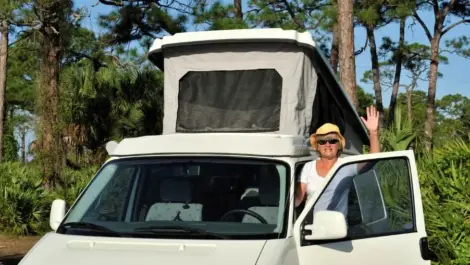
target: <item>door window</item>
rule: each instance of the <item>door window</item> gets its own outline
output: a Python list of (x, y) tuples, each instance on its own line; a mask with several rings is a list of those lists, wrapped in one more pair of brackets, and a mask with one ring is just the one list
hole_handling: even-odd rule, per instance
[[(396, 157), (392, 158), (380, 159), (351, 163), (343, 165), (338, 169), (314, 204), (309, 214), (314, 218), (314, 212), (320, 210), (331, 210), (343, 213), (348, 225), (348, 237), (341, 240), (346, 240), (415, 232), (416, 228), (414, 218), (412, 189), (410, 168), (406, 158)], [(305, 218), (305, 224), (311, 223), (310, 218)]]

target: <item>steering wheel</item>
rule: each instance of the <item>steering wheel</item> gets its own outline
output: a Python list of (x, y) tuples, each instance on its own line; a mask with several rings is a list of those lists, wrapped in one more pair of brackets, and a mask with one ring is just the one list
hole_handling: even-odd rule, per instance
[(227, 216), (229, 216), (235, 213), (244, 213), (249, 215), (255, 218), (259, 221), (264, 224), (267, 224), (267, 222), (262, 216), (257, 213), (250, 210), (242, 209), (233, 209), (235, 210), (231, 210), (223, 215), (220, 220), (221, 221), (225, 220)]

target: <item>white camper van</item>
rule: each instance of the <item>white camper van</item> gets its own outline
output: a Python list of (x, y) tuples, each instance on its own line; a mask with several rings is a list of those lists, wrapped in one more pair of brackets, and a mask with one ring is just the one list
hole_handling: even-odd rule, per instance
[[(125, 139), (121, 143), (111, 142), (106, 146), (110, 157), (68, 211), (63, 200), (56, 200), (51, 204), (50, 225), (53, 231), (45, 235), (20, 262), (24, 265), (164, 264), (187, 265), (274, 265), (378, 264), (385, 265), (408, 264), (416, 265), (429, 264), (432, 252), (428, 249), (418, 176), (413, 151), (362, 154), (363, 145), (368, 144), (368, 134), (324, 58), (308, 33), (277, 29), (255, 29), (183, 33), (157, 39), (149, 52), (149, 59), (164, 72), (164, 109), (163, 134)], [(344, 157), (331, 171), (323, 188), (327, 187), (345, 165), (367, 162), (373, 165), (369, 171), (353, 177), (349, 190), (347, 216), (335, 211), (312, 211), (323, 192), (317, 193), (299, 207), (294, 207), (294, 187), (304, 164), (317, 157), (308, 144), (308, 136), (326, 121), (338, 124), (347, 141)]]

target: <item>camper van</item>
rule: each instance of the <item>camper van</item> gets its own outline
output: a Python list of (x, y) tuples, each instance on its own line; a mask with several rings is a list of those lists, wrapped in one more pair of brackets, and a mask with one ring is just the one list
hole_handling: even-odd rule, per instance
[[(404, 151), (364, 154), (363, 149), (369, 142), (367, 132), (325, 58), (318, 49), (310, 34), (280, 29), (252, 29), (180, 33), (155, 40), (148, 54), (149, 60), (164, 72), (164, 113), (162, 134), (125, 139), (120, 142), (109, 142), (106, 147), (110, 157), (104, 164), (72, 205), (65, 205), (64, 200), (58, 199), (52, 202), (50, 217), (51, 232), (44, 236), (19, 263), (25, 265), (171, 264), (180, 265), (278, 265), (377, 264), (386, 265), (407, 264), (414, 265), (429, 264), (432, 253), (428, 248), (418, 176), (413, 151)], [(303, 166), (317, 157), (308, 142), (309, 135), (325, 122), (336, 123), (347, 140), (342, 160), (330, 171), (321, 190), (325, 190), (346, 165), (368, 162), (369, 170), (353, 177), (349, 188), (347, 215), (331, 210), (313, 212), (316, 202), (321, 199), (323, 192), (316, 193), (298, 207), (294, 206), (294, 190)]]

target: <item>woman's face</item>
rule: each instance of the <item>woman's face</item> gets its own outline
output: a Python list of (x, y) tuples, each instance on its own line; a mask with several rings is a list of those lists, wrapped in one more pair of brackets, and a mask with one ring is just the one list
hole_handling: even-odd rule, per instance
[(320, 156), (326, 158), (331, 159), (336, 158), (341, 145), (339, 136), (338, 135), (334, 133), (330, 133), (330, 134), (319, 136), (317, 139), (317, 149), (320, 154)]

